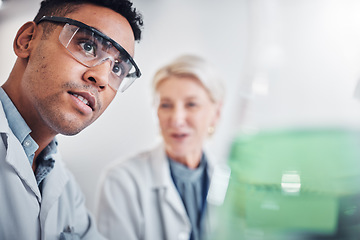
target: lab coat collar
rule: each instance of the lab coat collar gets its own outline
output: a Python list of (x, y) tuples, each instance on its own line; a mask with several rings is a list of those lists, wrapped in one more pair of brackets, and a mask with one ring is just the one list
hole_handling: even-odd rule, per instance
[(169, 187), (172, 182), (172, 181), (169, 169), (169, 164), (166, 157), (165, 148), (163, 143), (160, 143), (151, 154), (150, 158), (154, 160), (150, 162), (151, 166), (150, 166), (154, 175), (153, 174), (154, 180), (153, 187), (156, 188), (164, 188)]
[[(154, 180), (153, 187), (155, 188), (159, 188), (168, 187), (173, 184), (173, 183), (170, 171), (169, 163), (166, 155), (165, 146), (163, 142), (161, 142), (155, 149), (155, 150), (151, 152), (151, 159), (153, 159), (153, 161), (151, 161), (151, 165), (152, 171), (154, 174)], [(214, 165), (216, 165), (215, 158), (210, 154), (206, 151), (205, 150), (205, 154), (207, 159), (207, 168), (206, 170), (209, 177), (211, 179), (214, 169)]]
[[(188, 232), (191, 232), (191, 225), (187, 215), (186, 211), (179, 194), (172, 179), (169, 167), (169, 163), (166, 156), (164, 143), (160, 143), (151, 153), (149, 161), (150, 162), (154, 180), (153, 189), (158, 195), (160, 210), (160, 214), (162, 214), (164, 219), (171, 219), (173, 215), (166, 210), (169, 205), (188, 229)], [(208, 196), (211, 206), (215, 203), (220, 205), (225, 196), (230, 173), (230, 171), (226, 164), (219, 164), (215, 157), (205, 150), (205, 153), (208, 161), (207, 168), (207, 172), (210, 179), (210, 186)], [(206, 215), (204, 223), (204, 229), (212, 229), (212, 226), (216, 226), (214, 222), (210, 222), (210, 218)], [(224, 184), (223, 191), (218, 192), (217, 184)], [(165, 233), (167, 239), (172, 239), (170, 231)], [(208, 204), (208, 208), (205, 214), (208, 215), (210, 210)], [(164, 228), (167, 229), (172, 229), (172, 225)], [(170, 223), (166, 221), (162, 224), (166, 225)]]
[(6, 116), (0, 101), (0, 133), (5, 145), (6, 145), (7, 151), (5, 160), (14, 170), (22, 180), (33, 192), (36, 196), (40, 204), (41, 201), (41, 196), (34, 174), (30, 165), (27, 157), (22, 146), (18, 140), (12, 132), (8, 124)]
[[(153, 161), (151, 161), (151, 165), (154, 181), (153, 190), (157, 192), (160, 202), (160, 210), (163, 215), (169, 214), (169, 212), (165, 210), (166, 206), (170, 206), (188, 228), (192, 228), (191, 227), (185, 208), (178, 192), (175, 186), (171, 177), (170, 172), (169, 163), (166, 156), (164, 145), (162, 142), (155, 150), (151, 152)], [(163, 219), (168, 219), (170, 216), (163, 216)], [(171, 229), (171, 226), (168, 227)]]
[[(65, 186), (69, 179), (65, 169), (62, 165), (63, 165), (59, 152), (54, 155), (55, 160), (55, 164), (54, 168), (44, 180), (43, 189), (43, 198), (42, 197), (34, 175), (34, 173), (30, 165), (27, 157), (22, 146), (18, 140), (12, 132), (8, 124), (1, 102), (0, 103), (0, 134), (3, 139), (5, 145), (7, 149), (6, 162), (15, 170), (18, 175), (26, 185), (30, 188), (37, 198), (38, 202), (42, 204), (42, 211), (47, 215), (48, 210), (51, 206), (58, 198), (61, 194)], [(46, 185), (51, 186), (51, 189), (47, 189)], [(46, 203), (41, 201), (46, 198)]]

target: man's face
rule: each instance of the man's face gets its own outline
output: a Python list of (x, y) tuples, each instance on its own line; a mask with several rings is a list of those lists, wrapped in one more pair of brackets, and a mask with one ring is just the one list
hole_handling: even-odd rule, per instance
[[(44, 127), (55, 134), (59, 133), (67, 135), (72, 135), (78, 133), (93, 122), (103, 113), (117, 93), (108, 85), (109, 75), (111, 71), (110, 66), (110, 62), (106, 61), (99, 65), (89, 68), (78, 62), (65, 48), (59, 41), (59, 34), (63, 28), (63, 24), (57, 24), (56, 29), (51, 33), (47, 39), (42, 39), (38, 34), (32, 42), (32, 47), (27, 66), (24, 73), (21, 87), (22, 101), (32, 112), (30, 121), (37, 121), (32, 123), (27, 122), (31, 125), (36, 124), (40, 124), (40, 128)], [(120, 44), (129, 54), (133, 56), (134, 50), (134, 39), (132, 30), (127, 20), (119, 14), (109, 9), (93, 5), (85, 4), (76, 11), (65, 16), (65, 17), (80, 21), (99, 30)], [(40, 24), (37, 28), (42, 28)]]

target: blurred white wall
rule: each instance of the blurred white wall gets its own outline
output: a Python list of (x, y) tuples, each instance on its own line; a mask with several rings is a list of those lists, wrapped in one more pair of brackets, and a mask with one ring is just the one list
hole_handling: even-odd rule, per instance
[[(118, 157), (124, 157), (151, 147), (157, 140), (159, 135), (150, 92), (150, 80), (156, 69), (182, 53), (195, 53), (207, 58), (215, 64), (224, 78), (227, 88), (227, 95), (221, 122), (214, 137), (210, 140), (209, 145), (221, 162), (226, 160), (228, 148), (232, 138), (239, 128), (260, 128), (332, 124), (352, 126), (360, 121), (358, 102), (353, 99), (354, 88), (359, 77), (360, 55), (360, 2), (355, 0), (209, 0), (134, 0), (134, 4), (144, 15), (144, 26), (143, 39), (136, 47), (135, 59), (144, 75), (124, 93), (118, 95), (105, 113), (91, 126), (76, 136), (70, 137), (59, 136), (60, 146), (64, 160), (76, 177), (86, 196), (88, 207), (93, 211), (95, 202), (95, 191), (99, 175), (104, 166)], [(12, 40), (22, 23), (33, 18), (41, 0), (23, 1), (9, 0), (0, 12), (0, 83), (5, 81), (15, 60), (12, 50)]]
[(292, 126), (324, 125), (357, 126), (359, 122), (358, 102), (353, 98), (354, 88), (359, 77), (360, 55), (360, 14), (359, 16), (360, 2), (355, 0), (315, 0), (302, 0), (295, 1), (273, 0), (265, 1), (257, 0), (249, 2), (249, 31), (248, 54), (246, 58), (240, 89), (243, 101), (237, 103), (247, 104), (246, 118), (242, 125), (258, 126), (262, 128)]

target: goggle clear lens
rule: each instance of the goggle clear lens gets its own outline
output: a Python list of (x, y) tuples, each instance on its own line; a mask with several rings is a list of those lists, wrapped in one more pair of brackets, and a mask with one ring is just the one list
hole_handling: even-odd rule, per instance
[(123, 92), (132, 84), (137, 77), (136, 74), (136, 70), (126, 55), (122, 54), (119, 50), (114, 47), (112, 43), (101, 36), (90, 30), (66, 23), (63, 28), (62, 32), (60, 34), (59, 39), (62, 44), (72, 55), (76, 59), (87, 67), (93, 67), (109, 60), (111, 63), (111, 72), (109, 75), (109, 85), (114, 89)]

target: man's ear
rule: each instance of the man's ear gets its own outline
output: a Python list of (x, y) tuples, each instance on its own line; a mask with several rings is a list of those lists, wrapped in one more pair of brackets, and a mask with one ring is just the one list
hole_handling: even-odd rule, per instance
[(14, 47), (14, 51), (17, 56), (21, 58), (28, 58), (30, 54), (31, 49), (30, 46), (32, 42), (35, 37), (36, 31), (39, 31), (35, 22), (31, 21), (24, 24), (18, 31), (14, 40), (13, 47)]

